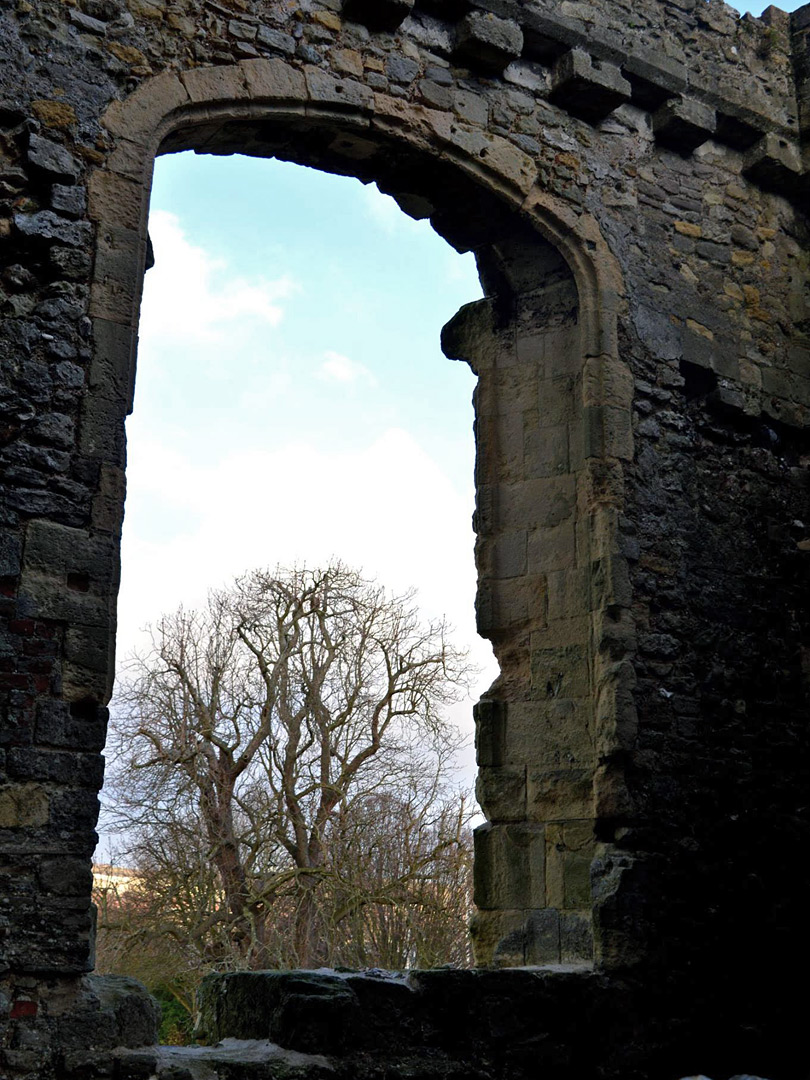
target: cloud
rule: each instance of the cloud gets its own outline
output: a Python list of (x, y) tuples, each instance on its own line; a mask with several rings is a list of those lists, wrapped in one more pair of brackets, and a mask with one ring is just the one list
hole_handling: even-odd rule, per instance
[(377, 386), (377, 379), (367, 367), (337, 352), (329, 350), (324, 353), (324, 360), (318, 370), (318, 377), (325, 381), (340, 384), (351, 384), (362, 381), (371, 386)]
[(418, 603), (427, 616), (445, 615), (457, 630), (457, 641), (469, 643), (477, 663), (485, 666), (482, 689), (496, 674), (488, 645), (476, 637), (473, 608), (476, 576), (473, 559), (472, 490), (460, 493), (443, 470), (407, 431), (393, 427), (360, 449), (320, 450), (305, 441), (288, 442), (276, 449), (230, 452), (208, 465), (154, 438), (144, 438), (128, 469), (130, 491), (124, 535), (118, 655), (123, 656), (142, 640), (140, 629), (164, 612), (204, 602), (207, 590), (252, 567), (301, 564), (320, 565), (335, 555), (400, 592), (414, 585), (419, 591)]
[(277, 327), (283, 318), (283, 308), (279, 302), (290, 296), (298, 288), (287, 275), (271, 281), (260, 277), (250, 279), (232, 274), (227, 260), (216, 257), (188, 239), (177, 216), (166, 211), (154, 210), (150, 216), (149, 228), (155, 252), (156, 264), (145, 276), (143, 312), (140, 329), (141, 339), (164, 343), (170, 340), (200, 342), (222, 341), (229, 337), (234, 324), (247, 320), (266, 326)]
[(383, 193), (373, 184), (367, 184), (363, 190), (367, 213), (372, 222), (386, 234), (391, 235), (403, 231), (409, 232), (424, 231), (426, 227), (426, 223), (420, 220), (416, 220), (405, 213), (392, 197)]

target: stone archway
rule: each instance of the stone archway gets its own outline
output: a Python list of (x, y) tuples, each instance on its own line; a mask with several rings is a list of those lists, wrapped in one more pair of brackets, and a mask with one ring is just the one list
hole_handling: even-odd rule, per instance
[[(4, 12), (0, 153), (9, 160), (0, 177), (2, 422), (4, 499), (0, 559), (3, 737), (0, 1019), (6, 1071), (23, 1076), (92, 1038), (112, 1039), (110, 1013), (83, 996), (81, 974), (92, 966), (90, 871), (110, 677), (124, 461), (123, 422), (130, 402), (150, 167), (159, 148), (276, 153), (377, 181), (451, 240), (477, 250), (490, 299), (452, 319), (444, 343), (480, 370), (479, 615), (501, 658), (503, 677), (478, 708), (481, 797), (493, 820), (480, 834), (478, 951), (506, 966), (561, 955), (587, 956), (591, 917), (597, 974), (469, 973), (479, 1007), (473, 1029), (520, 1014), (528, 1049), (516, 1070), (505, 1055), (499, 1076), (532, 1074), (534, 1049), (545, 1033), (576, 1075), (629, 1075), (626, 1046), (632, 1042), (637, 1076), (699, 1067), (744, 1044), (791, 1077), (800, 1054), (801, 1006), (789, 989), (792, 958), (805, 944), (808, 723), (806, 538), (810, 339), (807, 214), (808, 9), (741, 19), (719, 0), (636, 0), (631, 20), (618, 4), (560, 5), (550, 0), (80, 0), (77, 7), (44, 0)], [(585, 1048), (575, 1012), (581, 1003), (604, 1043)], [(434, 981), (437, 1012), (450, 977)], [(541, 265), (548, 293), (530, 272)]]
[[(82, 453), (98, 467), (101, 485), (93, 507), (101, 533), (70, 531), (75, 573), (87, 573), (86, 623), (77, 609), (65, 660), (65, 693), (71, 701), (104, 705), (111, 689), (118, 526), (123, 510), (124, 417), (130, 409), (152, 164), (156, 153), (191, 148), (202, 152), (274, 155), (376, 181), (409, 211), (425, 217), (457, 248), (475, 250), (489, 297), (462, 310), (445, 329), (444, 350), (470, 362), (479, 377), (477, 499), (478, 622), (481, 633), (492, 640), (503, 675), (477, 708), (479, 797), (491, 822), (477, 833), (475, 942), (480, 961), (505, 965), (593, 959), (590, 877), (598, 814), (614, 815), (622, 796), (621, 778), (610, 763), (616, 727), (632, 722), (620, 652), (631, 645), (632, 628), (625, 614), (627, 572), (614, 540), (621, 503), (621, 464), (633, 455), (628, 413), (632, 380), (617, 354), (616, 316), (621, 300), (620, 276), (593, 219), (563, 208), (537, 185), (531, 160), (496, 135), (472, 134), (427, 110), (352, 92), (320, 73), (305, 75), (282, 61), (254, 61), (147, 80), (130, 98), (109, 108), (102, 122), (118, 142), (107, 163), (91, 177), (89, 212), (99, 236), (90, 304), (95, 352), (81, 426)], [(64, 572), (61, 562), (51, 576), (44, 558), (34, 571), (41, 596)], [(597, 934), (598, 961), (617, 951)], [(44, 526), (42, 549), (53, 549), (53, 526)], [(101, 597), (107, 599), (106, 624), (98, 617)], [(81, 550), (97, 551), (90, 571)], [(32, 570), (23, 575), (31, 592)]]

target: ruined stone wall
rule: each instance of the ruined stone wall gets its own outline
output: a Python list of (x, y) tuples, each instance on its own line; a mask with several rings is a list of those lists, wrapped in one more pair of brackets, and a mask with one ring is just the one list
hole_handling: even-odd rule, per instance
[(597, 1008), (589, 987), (630, 989), (639, 1076), (649, 1047), (712, 1021), (705, 1045), (745, 1028), (748, 1049), (775, 1043), (790, 1061), (789, 1010), (774, 989), (786, 959), (805, 947), (803, 837), (807, 835), (807, 428), (810, 403), (810, 274), (806, 215), (810, 7), (741, 20), (716, 0), (646, 0), (629, 5), (502, 0), (100, 0), (18, 2), (0, 7), (0, 484), (0, 705), (3, 711), (0, 750), (0, 1004), (7, 1075), (42, 1075), (121, 1032), (79, 978), (93, 966), (89, 875), (113, 657), (127, 413), (131, 406), (152, 162), (159, 151), (268, 154), (375, 182), (460, 249), (475, 251), (487, 297), (450, 320), (443, 347), (476, 370), (478, 629), (492, 640), (502, 674), (478, 706), (479, 797), (489, 820), (477, 835), (475, 942), (480, 962), (501, 966), (592, 962), (605, 976), (582, 983), (583, 1009)]

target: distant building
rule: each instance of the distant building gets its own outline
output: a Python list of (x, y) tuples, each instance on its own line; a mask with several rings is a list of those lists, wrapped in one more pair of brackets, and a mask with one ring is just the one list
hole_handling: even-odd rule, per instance
[(93, 876), (93, 890), (105, 893), (113, 892), (120, 896), (124, 895), (139, 879), (139, 873), (134, 870), (109, 864), (93, 864), (92, 868)]

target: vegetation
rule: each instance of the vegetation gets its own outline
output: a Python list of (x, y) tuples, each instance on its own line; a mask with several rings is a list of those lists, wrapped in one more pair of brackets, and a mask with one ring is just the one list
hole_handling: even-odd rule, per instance
[[(466, 926), (470, 905), (471, 858), (467, 801), (448, 781), (449, 764), (460, 740), (442, 711), (466, 687), (470, 671), (465, 658), (449, 644), (444, 622), (422, 622), (410, 594), (394, 596), (338, 562), (318, 571), (252, 572), (209, 598), (206, 609), (163, 617), (152, 630), (152, 648), (127, 663), (117, 700), (110, 786), (117, 822), (127, 846), (126, 861), (138, 874), (124, 893), (109, 892), (100, 899), (99, 969), (132, 973), (191, 1013), (195, 985), (208, 969), (340, 966), (398, 968), (469, 962)], [(178, 1018), (176, 1038), (186, 1030)]]

